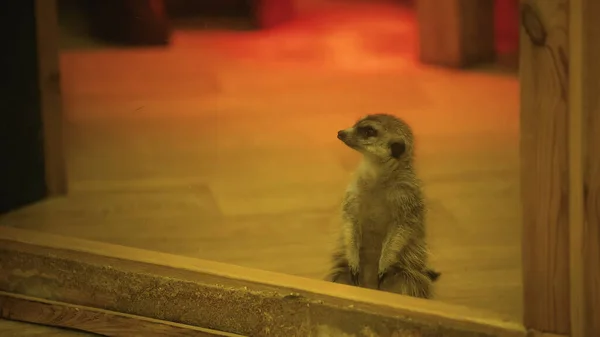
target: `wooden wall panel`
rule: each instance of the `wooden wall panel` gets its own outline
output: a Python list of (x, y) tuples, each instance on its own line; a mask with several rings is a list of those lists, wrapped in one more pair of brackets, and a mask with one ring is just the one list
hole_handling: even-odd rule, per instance
[(551, 332), (559, 334), (568, 334), (570, 329), (569, 304), (569, 195), (568, 118), (568, 0), (521, 0), (520, 78), (521, 92), (521, 178), (523, 225), (522, 241), (524, 296), (524, 324), (528, 328), (543, 332)]

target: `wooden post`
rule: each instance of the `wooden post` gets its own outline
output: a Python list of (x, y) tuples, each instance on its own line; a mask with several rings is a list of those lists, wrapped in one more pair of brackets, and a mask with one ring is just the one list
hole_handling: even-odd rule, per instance
[(523, 245), (525, 326), (530, 329), (575, 337), (600, 336), (600, 220), (600, 99), (600, 66), (596, 62), (600, 57), (600, 23), (596, 20), (600, 12), (600, 3), (594, 0), (522, 0), (521, 11), (522, 28), (521, 51), (521, 81), (522, 99), (521, 112), (524, 220)]
[(37, 40), (37, 55), (39, 66), (39, 80), (43, 126), (46, 180), (47, 191), (49, 196), (67, 194), (67, 187), (66, 166), (65, 162), (63, 136), (63, 128), (64, 120), (62, 112), (62, 102), (60, 76), (59, 47), (59, 31), (56, 0), (49, 0), (45, 1), (35, 1), (35, 9)]
[(572, 189), (570, 209), (570, 263), (571, 301), (570, 305), (571, 317), (571, 337), (600, 336), (600, 175), (600, 65), (596, 62), (600, 57), (600, 24), (597, 19), (600, 14), (600, 3), (595, 0), (570, 0), (569, 68), (570, 82), (569, 108), (570, 144), (570, 173)]
[(56, 13), (56, 4), (55, 0), (41, 1), (27, 0), (9, 4), (4, 1), (0, 6), (0, 27), (4, 34), (1, 66), (3, 73), (0, 79), (1, 88), (0, 95), (0, 190), (0, 214), (40, 200), (49, 195), (65, 194), (67, 188), (66, 181), (62, 139), (62, 122), (59, 67), (58, 56), (58, 29)]
[(521, 0), (521, 42), (520, 46), (521, 124), (521, 179), (523, 223), (522, 241), (524, 304), (524, 323), (527, 329), (566, 335), (570, 333), (569, 300), (569, 186), (568, 127), (568, 35), (568, 0)]
[(420, 60), (424, 63), (453, 67), (461, 67), (470, 66), (482, 62), (493, 61), (495, 56), (494, 35), (494, 0), (417, 0), (416, 4), (419, 38)]

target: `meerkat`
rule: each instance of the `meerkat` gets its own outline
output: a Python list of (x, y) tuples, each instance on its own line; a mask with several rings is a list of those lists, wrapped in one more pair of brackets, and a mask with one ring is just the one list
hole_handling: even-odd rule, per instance
[(413, 164), (414, 140), (412, 129), (402, 120), (389, 114), (372, 114), (361, 119), (354, 126), (338, 132), (338, 138), (346, 145), (362, 154), (362, 159), (344, 195), (341, 213), (342, 222), (337, 249), (333, 256), (334, 264), (328, 279), (334, 282), (393, 292), (414, 297), (430, 298), (432, 293), (432, 284), (441, 274), (427, 266), (428, 254), (425, 238), (425, 207), (420, 180), (416, 176)]

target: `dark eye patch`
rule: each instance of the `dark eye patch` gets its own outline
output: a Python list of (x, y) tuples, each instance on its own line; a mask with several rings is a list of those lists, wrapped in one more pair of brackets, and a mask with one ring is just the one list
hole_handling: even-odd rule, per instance
[(357, 130), (358, 134), (366, 138), (374, 137), (377, 136), (377, 130), (370, 126), (361, 126), (357, 128)]

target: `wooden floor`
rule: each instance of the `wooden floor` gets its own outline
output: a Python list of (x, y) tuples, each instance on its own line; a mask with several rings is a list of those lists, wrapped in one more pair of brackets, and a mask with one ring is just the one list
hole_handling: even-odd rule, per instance
[(415, 31), (412, 17), (402, 10), (372, 6), (325, 13), (268, 32), (177, 30), (171, 47), (163, 49), (69, 49), (62, 54), (62, 77), (67, 126), (70, 196), (46, 201), (2, 217), (0, 224), (201, 258), (313, 278), (325, 276), (336, 222), (335, 210), (359, 155), (338, 142), (335, 133), (366, 113), (387, 112), (403, 117), (413, 126), (417, 139), (417, 162), (420, 175), (425, 182), (429, 209), (428, 227), (434, 267), (443, 273), (437, 287), (437, 300), (491, 310), (511, 320), (521, 321), (520, 232), (518, 138), (518, 85), (516, 75), (488, 71), (460, 72), (421, 66), (414, 59)]

